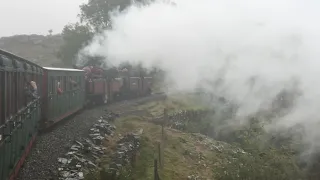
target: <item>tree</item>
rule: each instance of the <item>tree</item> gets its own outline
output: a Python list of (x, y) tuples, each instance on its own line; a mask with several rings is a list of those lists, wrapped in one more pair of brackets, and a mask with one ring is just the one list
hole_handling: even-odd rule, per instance
[[(131, 4), (132, 0), (89, 0), (88, 3), (81, 5), (80, 8), (81, 11), (79, 15), (80, 19), (80, 22), (74, 24), (70, 24), (65, 26), (62, 32), (62, 36), (65, 42), (61, 48), (58, 54), (58, 58), (62, 59), (64, 63), (68, 66), (74, 65), (75, 61), (80, 50), (88, 44), (92, 38), (95, 32), (98, 32), (106, 28), (110, 27), (110, 17), (109, 12), (117, 8), (117, 9), (121, 11)], [(95, 62), (88, 60), (91, 62)], [(143, 1), (139, 0), (137, 1)]]
[(97, 55), (91, 55), (85, 54), (81, 54), (81, 58), (79, 57), (77, 64), (78, 67), (93, 66), (99, 66), (101, 67), (105, 59), (105, 57)]
[(52, 36), (53, 30), (51, 29), (49, 30), (48, 31), (49, 35)]
[(89, 0), (89, 2), (80, 6), (81, 11), (80, 16), (81, 22), (85, 23), (90, 26), (94, 28), (95, 31), (100, 31), (98, 30), (104, 29), (110, 26), (110, 14), (109, 14), (112, 10), (117, 9), (120, 11), (122, 11), (131, 4), (131, 0)]
[(75, 61), (77, 57), (78, 52), (85, 46), (89, 43), (89, 40), (93, 37), (93, 33), (91, 32), (89, 27), (78, 23), (74, 24), (70, 24), (65, 26), (62, 32), (62, 36), (64, 40), (64, 44), (61, 47), (59, 51), (58, 56), (67, 66), (71, 66)]

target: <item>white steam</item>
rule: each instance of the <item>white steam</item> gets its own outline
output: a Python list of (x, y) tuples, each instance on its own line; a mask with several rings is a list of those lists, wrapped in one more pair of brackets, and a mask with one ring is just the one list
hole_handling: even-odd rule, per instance
[(179, 90), (194, 90), (202, 80), (213, 82), (223, 79), (219, 86), (213, 87), (208, 84), (203, 85), (207, 90), (224, 97), (240, 105), (237, 115), (243, 117), (269, 107), (275, 96), (284, 89), (289, 89), (294, 86), (293, 79), (301, 94), (296, 100), (290, 113), (278, 119), (273, 127), (284, 127), (289, 128), (301, 123), (307, 130), (306, 139), (314, 145), (320, 144), (317, 142), (320, 136), (320, 113), (320, 73), (320, 26), (318, 22), (320, 2), (313, 0), (193, 0), (177, 0), (172, 2), (156, 1), (145, 6), (134, 5), (121, 13), (114, 13), (112, 17), (112, 29), (104, 31), (103, 35), (99, 35), (85, 50), (91, 53), (105, 56), (109, 62), (116, 64), (125, 61), (137, 62), (141, 61), (145, 67), (149, 67), (156, 63), (169, 72), (169, 76)]

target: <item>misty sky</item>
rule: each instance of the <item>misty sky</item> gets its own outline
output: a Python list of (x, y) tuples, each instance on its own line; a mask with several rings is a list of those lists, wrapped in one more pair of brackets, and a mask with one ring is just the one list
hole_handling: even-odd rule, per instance
[(77, 21), (77, 15), (80, 11), (78, 6), (88, 0), (1, 0), (0, 5), (0, 37), (5, 36), (9, 36), (17, 34), (48, 34), (48, 29), (53, 29), (53, 33), (61, 32), (62, 28), (68, 23)]

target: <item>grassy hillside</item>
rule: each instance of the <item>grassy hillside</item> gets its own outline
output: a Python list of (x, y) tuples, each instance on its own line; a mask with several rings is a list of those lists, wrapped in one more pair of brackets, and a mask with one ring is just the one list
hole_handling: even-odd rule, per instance
[[(139, 115), (130, 115), (124, 116), (115, 120), (116, 132), (105, 143), (108, 150), (105, 157), (101, 161), (101, 167), (108, 167), (114, 154), (117, 154), (113, 150), (119, 146), (118, 141), (124, 134), (142, 129), (139, 152), (133, 166), (128, 165), (119, 172), (124, 176), (116, 180), (154, 180), (154, 159), (158, 157), (158, 142), (164, 142), (163, 159), (164, 164), (163, 169), (159, 168), (159, 173), (161, 180), (182, 180), (186, 179), (195, 180), (228, 180), (239, 179), (254, 180), (258, 179), (265, 180), (279, 179), (284, 180), (300, 180), (305, 179), (305, 174), (299, 168), (296, 163), (295, 155), (289, 150), (284, 148), (276, 148), (272, 146), (262, 147), (256, 127), (251, 127), (247, 130), (235, 131), (236, 137), (241, 140), (236, 142), (231, 140), (227, 141), (222, 138), (211, 136), (207, 136), (204, 130), (209, 129), (204, 127), (214, 128), (207, 123), (208, 119), (199, 116), (192, 119), (185, 115), (182, 110), (197, 111), (206, 111), (207, 107), (202, 105), (195, 96), (189, 95), (177, 95), (169, 97), (165, 100), (155, 101), (136, 106), (132, 110), (136, 110)], [(162, 141), (162, 133), (161, 126), (153, 120), (161, 119), (164, 108), (167, 108), (169, 116), (177, 115), (173, 120), (169, 117), (168, 126), (164, 128), (164, 141)], [(174, 122), (176, 118), (180, 118), (180, 122), (185, 124), (186, 129), (180, 130), (169, 124)], [(97, 175), (87, 175), (87, 180), (103, 180), (105, 176), (100, 176), (98, 171)]]
[(63, 43), (63, 38), (59, 35), (50, 35), (46, 36), (40, 35), (14, 35), (16, 36), (4, 37), (0, 37), (0, 49), (3, 49), (18, 55), (27, 59), (43, 66), (50, 66), (63, 67), (63, 63), (55, 56), (59, 48)]

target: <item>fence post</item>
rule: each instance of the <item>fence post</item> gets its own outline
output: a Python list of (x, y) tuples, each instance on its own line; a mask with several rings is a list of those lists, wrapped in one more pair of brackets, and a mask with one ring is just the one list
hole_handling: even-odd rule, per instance
[(162, 167), (163, 162), (162, 161), (162, 155), (161, 142), (158, 142), (158, 158), (160, 167)]
[(165, 126), (167, 125), (168, 117), (167, 109), (165, 108), (164, 107), (164, 112), (162, 126), (162, 132), (161, 143), (159, 144), (159, 148), (160, 168), (163, 169), (164, 165), (164, 155), (165, 139)]
[(161, 180), (159, 178), (158, 171), (157, 160), (155, 157), (154, 162), (154, 180)]
[(165, 107), (164, 112), (162, 126), (162, 143), (163, 143), (165, 139), (163, 138), (165, 138), (165, 134), (164, 129), (167, 124), (168, 115), (167, 114), (167, 110)]

